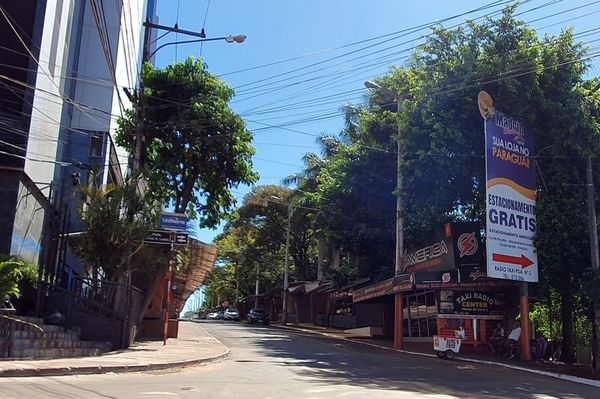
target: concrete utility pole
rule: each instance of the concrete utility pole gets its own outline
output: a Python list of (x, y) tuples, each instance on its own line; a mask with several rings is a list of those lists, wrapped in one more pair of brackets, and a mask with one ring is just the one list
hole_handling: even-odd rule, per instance
[(256, 309), (258, 308), (258, 304), (259, 286), (259, 265), (257, 262), (256, 268), (256, 272), (255, 291), (255, 295), (254, 308)]
[[(600, 267), (597, 225), (595, 206), (595, 191), (593, 181), (592, 163), (591, 159), (588, 155), (586, 162), (586, 184), (588, 212), (588, 221), (592, 271), (594, 276), (598, 275)], [(592, 351), (592, 370), (594, 375), (600, 375), (600, 303), (593, 301), (593, 328)]]
[(386, 96), (397, 103), (397, 110), (396, 110), (398, 118), (397, 135), (397, 161), (396, 170), (397, 174), (396, 189), (396, 240), (395, 263), (395, 276), (402, 274), (402, 258), (404, 250), (403, 223), (403, 202), (401, 192), (403, 179), (401, 166), (403, 161), (403, 155), (401, 141), (402, 133), (400, 123), (401, 105), (405, 98), (402, 94), (396, 93), (371, 81), (365, 81), (364, 83), (365, 87), (382, 92)]
[[(144, 32), (142, 54), (142, 65), (151, 59), (156, 53), (160, 49), (167, 46), (188, 43), (223, 40), (229, 43), (242, 43), (246, 40), (246, 35), (231, 35), (223, 37), (207, 38), (203, 31), (198, 32), (180, 29), (177, 24), (172, 27), (157, 24), (153, 23), (147, 18), (143, 24), (144, 28)], [(142, 166), (142, 158), (143, 148), (142, 143), (144, 140), (144, 126), (143, 99), (144, 91), (142, 86), (143, 82), (140, 79), (139, 86), (139, 92), (136, 99), (137, 103), (136, 110), (136, 123), (135, 146), (133, 157), (132, 171), (134, 175), (139, 172)], [(164, 30), (168, 33), (176, 33), (200, 38), (194, 40), (166, 43), (159, 46), (150, 53), (150, 29)], [(133, 103), (134, 100), (126, 90), (128, 96)]]
[[(397, 105), (396, 111), (398, 119), (397, 134), (397, 161), (396, 170), (397, 174), (396, 191), (396, 239), (395, 262), (395, 276), (402, 274), (402, 258), (404, 251), (403, 215), (402, 183), (403, 179), (402, 170), (403, 155), (401, 142), (402, 132), (400, 123), (401, 105), (406, 96), (402, 94), (394, 92), (371, 81), (365, 81), (364, 84), (368, 89), (377, 90), (381, 92), (391, 100), (395, 101)], [(403, 293), (398, 291), (395, 295), (394, 322), (394, 349), (403, 349)]]
[(285, 252), (284, 275), (283, 298), (282, 311), (283, 309), (282, 318), (282, 324), (285, 325), (287, 324), (287, 304), (288, 300), (289, 280), (289, 254), (290, 238), (291, 220), (293, 208), (291, 202), (288, 206), (288, 213), (286, 233), (286, 247)]
[(171, 295), (172, 279), (174, 259), (173, 260), (174, 248), (174, 240), (172, 237), (171, 240), (169, 254), (169, 264), (167, 273), (165, 281), (165, 308), (163, 330), (163, 345), (167, 345), (166, 344), (168, 337), (168, 330), (170, 314), (171, 302)]

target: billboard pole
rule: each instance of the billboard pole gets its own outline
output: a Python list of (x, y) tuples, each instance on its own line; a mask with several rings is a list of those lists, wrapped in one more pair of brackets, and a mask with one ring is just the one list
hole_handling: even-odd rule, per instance
[(520, 339), (521, 345), (521, 360), (528, 361), (532, 361), (531, 346), (531, 330), (529, 316), (529, 307), (528, 286), (528, 282), (521, 282), (519, 286), (519, 294), (520, 316), (521, 335)]

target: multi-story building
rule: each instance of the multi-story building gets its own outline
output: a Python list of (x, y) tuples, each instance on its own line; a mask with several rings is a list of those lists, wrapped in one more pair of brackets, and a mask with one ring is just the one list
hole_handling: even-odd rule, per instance
[[(81, 198), (77, 193), (78, 186), (87, 184), (91, 169), (96, 169), (101, 183), (120, 183), (127, 166), (128, 154), (115, 146), (112, 136), (122, 111), (131, 106), (123, 88), (135, 89), (141, 62), (142, 24), (146, 17), (155, 15), (155, 0), (80, 1), (76, 0), (21, 0), (0, 2), (0, 148), (0, 253), (16, 255), (47, 266), (57, 267), (59, 237), (80, 230), (78, 210)], [(62, 258), (59, 267), (67, 273), (81, 273), (75, 259)]]

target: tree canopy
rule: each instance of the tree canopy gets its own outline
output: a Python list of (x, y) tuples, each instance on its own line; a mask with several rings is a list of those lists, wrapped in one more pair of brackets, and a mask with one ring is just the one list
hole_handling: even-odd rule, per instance
[[(243, 120), (228, 107), (234, 91), (216, 76), (207, 71), (202, 61), (189, 58), (183, 62), (158, 69), (149, 64), (144, 64), (141, 75), (142, 94), (135, 105), (141, 107), (143, 116), (143, 175), (149, 186), (148, 194), (172, 206), (176, 212), (184, 212), (193, 218), (198, 217), (202, 227), (214, 227), (225, 217), (229, 216), (235, 204), (235, 198), (230, 190), (241, 184), (253, 184), (259, 176), (252, 170), (251, 156), (255, 153), (251, 145), (252, 135), (245, 127)], [(133, 154), (136, 144), (136, 110), (129, 110), (125, 118), (120, 119), (116, 142)]]

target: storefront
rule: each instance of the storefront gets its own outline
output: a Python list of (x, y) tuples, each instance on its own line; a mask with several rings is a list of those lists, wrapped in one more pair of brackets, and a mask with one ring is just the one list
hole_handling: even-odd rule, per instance
[[(444, 226), (443, 230), (426, 245), (409, 251), (404, 258), (404, 274), (354, 291), (353, 301), (359, 324), (366, 326), (382, 327), (386, 338), (393, 338), (395, 348), (402, 348), (404, 342), (432, 342), (434, 335), (450, 334), (462, 327), (466, 333), (465, 343), (477, 349), (486, 343), (495, 325), (500, 322), (507, 329), (509, 323), (518, 313), (518, 283), (507, 280), (487, 278), (478, 224), (472, 223), (449, 223)], [(369, 317), (359, 317), (364, 313)]]

